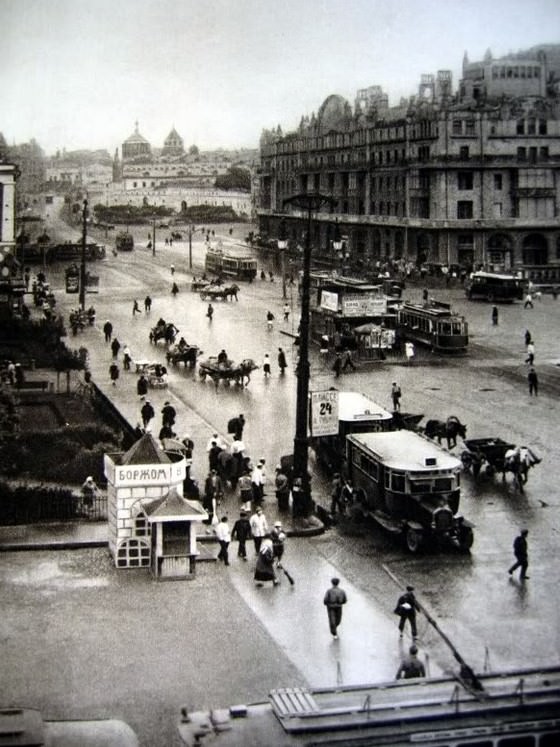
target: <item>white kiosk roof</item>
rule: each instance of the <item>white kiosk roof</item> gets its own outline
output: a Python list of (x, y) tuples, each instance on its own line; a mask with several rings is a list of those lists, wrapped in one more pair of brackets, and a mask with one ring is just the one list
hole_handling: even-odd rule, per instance
[(457, 458), (423, 436), (408, 430), (400, 430), (400, 431), (351, 434), (348, 439), (372, 452), (388, 468), (417, 472), (429, 472), (435, 469), (452, 470), (461, 469), (461, 461)]

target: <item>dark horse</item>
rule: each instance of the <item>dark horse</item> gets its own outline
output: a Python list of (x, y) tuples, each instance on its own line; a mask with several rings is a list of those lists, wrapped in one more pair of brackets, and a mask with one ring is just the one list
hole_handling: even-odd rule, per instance
[(444, 436), (447, 440), (448, 449), (455, 447), (457, 442), (457, 437), (466, 438), (466, 432), (467, 426), (461, 423), (456, 416), (449, 416), (446, 421), (434, 420), (428, 420), (425, 429), (425, 435), (432, 439), (437, 438), (439, 445)]

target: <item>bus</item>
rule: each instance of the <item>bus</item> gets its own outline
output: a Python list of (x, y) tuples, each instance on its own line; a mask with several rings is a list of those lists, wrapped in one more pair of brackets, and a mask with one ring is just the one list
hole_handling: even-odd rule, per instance
[(250, 282), (256, 277), (257, 271), (257, 261), (253, 256), (245, 254), (238, 254), (233, 251), (225, 251), (219, 248), (208, 248), (206, 253), (205, 262), (205, 271), (220, 276), (226, 275), (239, 280), (247, 280)]
[(121, 232), (117, 234), (115, 239), (117, 251), (132, 251), (134, 248), (134, 239), (131, 233), (125, 232)]
[(350, 434), (346, 440), (347, 452), (346, 459), (349, 481), (353, 485), (356, 507), (388, 531), (402, 540), (409, 551), (416, 554), (422, 547), (451, 545), (462, 551), (468, 551), (473, 543), (472, 524), (459, 515), (461, 461), (421, 434), (407, 430), (387, 432)]
[(402, 747), (415, 744), (424, 747), (553, 747), (560, 743), (560, 666), (519, 669), (475, 675), (475, 683), (463, 673), (450, 672), (441, 677), (408, 679), (371, 684), (323, 688), (289, 687), (272, 689), (266, 701), (190, 712), (184, 707), (178, 720), (178, 731), (183, 745), (206, 747), (261, 747), (268, 744), (277, 747), (317, 747), (321, 745), (335, 747)]
[(512, 274), (478, 271), (471, 274), (467, 281), (465, 288), (466, 295), (469, 300), (483, 299), (490, 302), (499, 301), (507, 301), (522, 300), (528, 288), (528, 281), (521, 277)]
[(445, 303), (432, 300), (424, 304), (414, 304), (406, 301), (397, 312), (397, 333), (402, 339), (428, 345), (434, 351), (447, 353), (458, 352), (465, 352), (468, 345), (468, 324), (464, 317), (452, 311), (451, 306)]
[(338, 396), (338, 433), (333, 435), (311, 438), (311, 445), (315, 453), (317, 460), (326, 470), (330, 474), (342, 471), (345, 457), (347, 435), (354, 433), (373, 432), (390, 430), (393, 426), (393, 418), (392, 414), (380, 406), (366, 395), (357, 392), (347, 391), (339, 391)]

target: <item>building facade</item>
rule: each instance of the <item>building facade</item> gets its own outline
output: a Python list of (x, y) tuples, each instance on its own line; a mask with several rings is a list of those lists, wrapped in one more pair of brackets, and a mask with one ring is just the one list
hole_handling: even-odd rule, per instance
[(260, 188), (258, 213), (261, 234), (277, 238), (281, 219), (285, 218), (289, 238), (301, 244), (307, 227), (307, 216), (283, 208), (286, 199), (298, 193), (319, 192), (333, 197), (337, 204), (314, 215), (311, 236), (315, 256), (336, 261), (332, 247), (335, 222), (345, 239), (352, 266), (365, 269), (378, 261), (404, 259), (418, 265), (431, 264), (522, 270), (536, 281), (560, 280), (560, 113), (558, 45), (496, 60), (489, 51), (481, 63), (470, 63), (465, 55), (458, 92), (454, 94), (449, 70), (422, 76), (417, 96), (389, 109), (387, 97), (378, 85), (359, 91), (353, 108), (340, 96), (329, 96), (316, 115), (303, 118), (298, 131), (284, 135), (265, 131), (261, 140)]

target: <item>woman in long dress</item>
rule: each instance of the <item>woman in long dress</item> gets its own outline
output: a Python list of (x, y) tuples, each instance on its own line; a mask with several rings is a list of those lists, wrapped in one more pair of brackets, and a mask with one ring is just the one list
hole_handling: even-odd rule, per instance
[(264, 581), (272, 581), (274, 586), (278, 585), (278, 581), (274, 570), (274, 553), (272, 540), (266, 537), (262, 543), (257, 558), (254, 578), (258, 586), (262, 586)]

